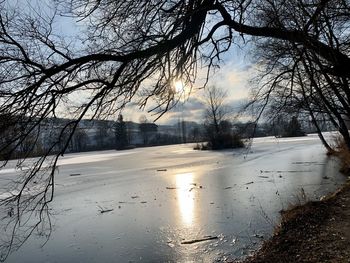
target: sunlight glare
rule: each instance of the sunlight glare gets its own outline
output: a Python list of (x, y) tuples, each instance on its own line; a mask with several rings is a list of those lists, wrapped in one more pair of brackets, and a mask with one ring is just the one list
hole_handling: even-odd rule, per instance
[(175, 81), (174, 82), (174, 88), (176, 93), (179, 93), (184, 91), (184, 85), (182, 81), (181, 80), (177, 80)]
[(193, 184), (193, 173), (184, 173), (180, 174), (176, 174), (176, 178), (177, 196), (178, 204), (182, 221), (185, 225), (190, 226), (192, 225), (194, 216), (194, 201), (195, 193)]

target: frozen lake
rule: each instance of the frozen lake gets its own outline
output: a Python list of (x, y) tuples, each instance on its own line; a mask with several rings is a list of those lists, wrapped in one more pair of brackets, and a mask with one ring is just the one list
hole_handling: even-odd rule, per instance
[[(217, 152), (192, 150), (193, 144), (142, 148), (124, 151), (108, 151), (66, 155), (61, 159), (56, 182), (55, 198), (52, 204), (53, 212), (53, 232), (47, 244), (41, 248), (43, 239), (34, 235), (17, 251), (9, 256), (7, 262), (212, 262), (221, 258), (236, 258), (248, 254), (271, 235), (274, 226), (278, 221), (280, 209), (287, 209), (290, 204), (302, 202), (302, 191), (304, 191), (308, 200), (318, 199), (325, 194), (336, 189), (345, 179), (338, 171), (338, 165), (335, 160), (326, 156), (325, 151), (316, 135), (310, 135), (306, 137), (284, 139), (262, 138), (256, 139), (248, 154), (246, 150), (223, 151)], [(202, 238), (206, 236), (218, 236), (218, 239), (191, 244), (180, 244), (185, 241)], [(10, 168), (0, 171), (0, 179), (10, 178), (15, 172)], [(100, 213), (101, 208), (114, 210), (106, 213)]]

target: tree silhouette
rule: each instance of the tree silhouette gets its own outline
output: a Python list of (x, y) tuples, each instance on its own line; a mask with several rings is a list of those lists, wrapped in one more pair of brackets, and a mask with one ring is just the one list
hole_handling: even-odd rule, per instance
[[(73, 119), (60, 127), (43, 154), (24, 175), (16, 194), (0, 201), (4, 208), (13, 211), (12, 223), (14, 234), (23, 215), (37, 215), (38, 225), (48, 213), (48, 203), (53, 199), (55, 170), (59, 156), (64, 154), (82, 118), (96, 119), (114, 116), (131, 101), (144, 108), (149, 100), (153, 100), (153, 111), (161, 115), (175, 105), (179, 97), (172, 87), (174, 80), (181, 79), (184, 85), (190, 89), (195, 85), (205, 86), (212, 68), (219, 65), (223, 54), (230, 49), (233, 43), (243, 44), (248, 42), (257, 44), (260, 50), (258, 64), (265, 67), (266, 83), (257, 92), (255, 98), (265, 110), (271, 98), (283, 98), (277, 100), (278, 109), (285, 105), (296, 105), (311, 114), (317, 113), (327, 115), (334, 126), (338, 128), (350, 149), (350, 137), (346, 124), (346, 119), (350, 112), (349, 102), (350, 98), (349, 79), (350, 75), (349, 38), (350, 5), (348, 0), (201, 0), (180, 0), (176, 1), (154, 0), (125, 1), (105, 0), (56, 0), (51, 12), (40, 12), (24, 6), (18, 7), (10, 0), (0, 0), (0, 116), (12, 116), (19, 133), (11, 133), (6, 143), (2, 143), (0, 152), (6, 152), (4, 165), (13, 152), (31, 136), (35, 142), (40, 135), (38, 131), (47, 118), (58, 118), (67, 115)], [(76, 44), (54, 31), (57, 14), (73, 17), (83, 25)], [(33, 196), (22, 194), (35, 182), (41, 182), (41, 190)], [(25, 239), (11, 239), (4, 248), (8, 251), (20, 244)], [(207, 74), (203, 82), (198, 84), (197, 72), (200, 67), (206, 69)]]
[(232, 110), (230, 108), (227, 103), (227, 92), (224, 90), (214, 86), (208, 87), (204, 96), (205, 114), (205, 122), (204, 122), (206, 133), (207, 140), (209, 141), (207, 147), (212, 149), (233, 148), (243, 147), (244, 145), (237, 134), (234, 135), (232, 131), (232, 125), (230, 122), (230, 118), (232, 114)]
[(119, 115), (115, 125), (115, 135), (116, 145), (116, 149), (119, 150), (125, 149), (128, 145), (129, 144), (128, 139), (127, 129), (126, 124), (123, 119), (123, 117), (120, 113)]
[(139, 121), (140, 121), (139, 126), (139, 130), (142, 137), (143, 143), (143, 145), (147, 145), (149, 144), (149, 140), (151, 135), (156, 133), (158, 129), (158, 127), (157, 125), (153, 123), (149, 123), (146, 117), (147, 116), (141, 115)]
[(284, 131), (282, 135), (282, 136), (287, 137), (292, 137), (305, 136), (305, 132), (303, 132), (300, 124), (296, 116), (293, 116), (286, 127), (284, 127)]

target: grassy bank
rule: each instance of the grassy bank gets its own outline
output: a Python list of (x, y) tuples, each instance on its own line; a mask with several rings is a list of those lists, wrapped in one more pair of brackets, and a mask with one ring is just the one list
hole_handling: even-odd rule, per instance
[(268, 240), (264, 242), (261, 248), (253, 255), (240, 262), (248, 263), (277, 262), (350, 262), (350, 180), (344, 186), (334, 193), (327, 196), (320, 201), (309, 202), (304, 205), (296, 206), (282, 212), (281, 221), (277, 227), (273, 236)]

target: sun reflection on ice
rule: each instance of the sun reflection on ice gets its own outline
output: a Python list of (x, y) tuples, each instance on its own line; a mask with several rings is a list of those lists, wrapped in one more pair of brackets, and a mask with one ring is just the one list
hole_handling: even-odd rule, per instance
[(184, 173), (180, 174), (177, 174), (176, 177), (177, 197), (179, 210), (183, 223), (187, 226), (191, 226), (193, 222), (194, 216), (194, 201), (195, 193), (194, 189), (193, 180), (194, 174), (192, 173)]

